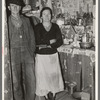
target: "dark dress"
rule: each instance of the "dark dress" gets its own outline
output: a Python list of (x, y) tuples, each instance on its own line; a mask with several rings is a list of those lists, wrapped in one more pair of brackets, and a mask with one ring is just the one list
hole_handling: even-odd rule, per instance
[[(48, 31), (46, 31), (42, 23), (38, 23), (40, 24), (36, 25), (35, 30), (35, 35), (36, 45), (41, 45), (39, 44), (43, 45), (41, 44), (46, 45), (44, 44), (49, 45), (51, 45), (52, 48), (47, 48), (39, 50), (37, 47), (36, 52), (36, 53), (41, 54), (53, 54), (57, 52), (57, 48), (62, 45), (63, 41), (62, 39), (62, 35), (60, 29), (58, 25), (54, 23), (52, 23), (51, 29)], [(51, 44), (50, 43), (51, 38), (52, 39), (56, 39), (57, 41), (55, 43)]]
[[(45, 96), (50, 92), (52, 92), (54, 94), (58, 92), (63, 91), (64, 87), (61, 73), (59, 61), (58, 57), (57, 48), (62, 45), (62, 37), (61, 32), (57, 24), (52, 23), (51, 29), (48, 31), (44, 30), (46, 29), (44, 28), (42, 23), (38, 24), (35, 28), (36, 45), (51, 45), (51, 48), (44, 48), (39, 50), (39, 49), (37, 46), (36, 53), (36, 57), (35, 68), (36, 84), (36, 95), (41, 96)], [(58, 41), (54, 42), (56, 43), (50, 44), (50, 40), (52, 39), (56, 39)]]

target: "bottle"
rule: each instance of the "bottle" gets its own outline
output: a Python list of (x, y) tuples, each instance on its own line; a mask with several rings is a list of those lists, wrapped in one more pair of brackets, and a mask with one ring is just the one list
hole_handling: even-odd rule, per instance
[(87, 41), (86, 32), (82, 38), (82, 42), (86, 42)]

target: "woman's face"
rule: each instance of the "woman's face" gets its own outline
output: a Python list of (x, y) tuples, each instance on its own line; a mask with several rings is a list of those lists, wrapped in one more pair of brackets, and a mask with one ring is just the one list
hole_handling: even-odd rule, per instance
[(19, 5), (14, 4), (10, 4), (9, 9), (11, 12), (11, 13), (18, 14), (21, 8)]
[(43, 21), (48, 22), (52, 21), (51, 20), (51, 14), (49, 10), (44, 10), (42, 13), (42, 17)]

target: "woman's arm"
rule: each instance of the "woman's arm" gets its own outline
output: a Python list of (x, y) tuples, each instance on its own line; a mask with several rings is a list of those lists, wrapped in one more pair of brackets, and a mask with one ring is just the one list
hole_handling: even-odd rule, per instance
[(60, 47), (63, 43), (61, 31), (58, 25), (56, 27), (56, 39), (54, 39), (50, 40), (50, 44), (52, 48), (56, 48)]

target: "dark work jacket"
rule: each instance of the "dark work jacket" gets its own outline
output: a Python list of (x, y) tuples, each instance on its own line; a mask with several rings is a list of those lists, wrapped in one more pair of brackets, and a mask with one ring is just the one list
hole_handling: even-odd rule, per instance
[[(37, 46), (36, 53), (41, 54), (53, 54), (57, 52), (57, 48), (61, 46), (63, 42), (62, 37), (61, 31), (59, 27), (56, 23), (52, 23), (51, 29), (48, 31), (46, 31), (42, 23), (40, 23), (36, 25), (35, 28), (35, 35), (36, 45), (51, 45), (51, 48), (44, 48), (39, 50), (39, 49)], [(50, 44), (50, 40), (52, 39), (56, 39), (56, 42), (52, 44)]]
[[(8, 33), (9, 32), (10, 46), (11, 49), (15, 48), (26, 47), (33, 56), (36, 47), (35, 46), (35, 38), (33, 29), (30, 23), (29, 19), (21, 15), (20, 18), (21, 16), (22, 24), (20, 28), (16, 28), (13, 24), (11, 20), (11, 16), (9, 16), (8, 23), (8, 31), (9, 29)], [(22, 38), (19, 37), (22, 36)]]

